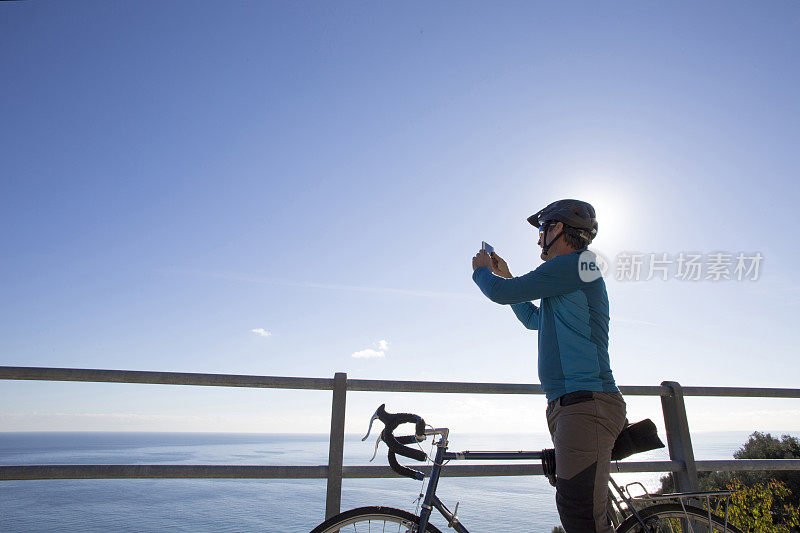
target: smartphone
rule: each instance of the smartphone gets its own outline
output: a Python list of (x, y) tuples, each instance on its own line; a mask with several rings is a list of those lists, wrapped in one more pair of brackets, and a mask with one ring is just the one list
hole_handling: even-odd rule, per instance
[(494, 252), (494, 248), (486, 242), (482, 241), (481, 249), (484, 250), (490, 255)]

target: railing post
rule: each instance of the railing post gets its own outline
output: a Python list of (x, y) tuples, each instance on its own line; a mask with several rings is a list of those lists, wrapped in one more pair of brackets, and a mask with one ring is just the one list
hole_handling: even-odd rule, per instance
[(329, 518), (339, 513), (341, 504), (342, 475), (344, 443), (344, 430), (346, 399), (347, 373), (335, 373), (333, 383), (332, 407), (329, 449), (326, 506), (325, 519)]
[(698, 476), (695, 462), (682, 389), (679, 383), (665, 380), (661, 385), (669, 388), (672, 392), (667, 396), (662, 396), (661, 400), (666, 429), (670, 459), (682, 461), (686, 467), (682, 470), (674, 473), (675, 491), (694, 491), (699, 490)]

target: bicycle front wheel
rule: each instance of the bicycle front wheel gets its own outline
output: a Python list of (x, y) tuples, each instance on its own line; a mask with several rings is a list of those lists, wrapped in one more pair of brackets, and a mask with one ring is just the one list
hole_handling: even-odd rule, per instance
[[(340, 531), (350, 533), (418, 533), (419, 517), (406, 511), (394, 508), (377, 506), (370, 506), (353, 509), (339, 514), (332, 517), (316, 527), (309, 533), (336, 533)], [(426, 533), (442, 533), (439, 529), (429, 523), (425, 529)]]
[(673, 503), (655, 505), (642, 509), (639, 513), (647, 526), (647, 530), (643, 530), (641, 525), (635, 516), (630, 516), (616, 529), (616, 533), (670, 533), (713, 532), (718, 533), (743, 533), (739, 529), (726, 522), (724, 518), (711, 514), (709, 519), (708, 512), (700, 508)]

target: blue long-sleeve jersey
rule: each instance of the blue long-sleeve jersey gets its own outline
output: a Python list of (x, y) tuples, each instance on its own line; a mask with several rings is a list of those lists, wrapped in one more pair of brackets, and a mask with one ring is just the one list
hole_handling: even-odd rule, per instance
[[(608, 350), (609, 306), (606, 288), (602, 275), (589, 282), (583, 281), (579, 273), (580, 261), (586, 269), (587, 263), (594, 263), (591, 252), (581, 256), (585, 249), (550, 259), (528, 274), (508, 279), (494, 275), (488, 268), (482, 267), (474, 270), (473, 279), (483, 293), (491, 300), (500, 304), (509, 304), (517, 317), (527, 329), (538, 330), (538, 371), (540, 382), (549, 402), (564, 394), (579, 390), (619, 392), (611, 371)], [(534, 305), (531, 300), (541, 300), (541, 307)]]

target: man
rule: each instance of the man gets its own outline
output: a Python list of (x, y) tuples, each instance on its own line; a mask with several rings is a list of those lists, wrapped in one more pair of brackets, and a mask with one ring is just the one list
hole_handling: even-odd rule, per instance
[[(528, 222), (539, 229), (542, 265), (521, 277), (512, 276), (505, 261), (499, 255), (481, 250), (472, 260), (473, 280), (490, 300), (500, 304), (508, 304), (526, 328), (538, 331), (538, 374), (548, 402), (546, 415), (556, 454), (556, 504), (566, 533), (612, 532), (606, 512), (612, 446), (626, 422), (625, 403), (616, 386), (610, 366), (608, 351), (609, 306), (605, 284), (595, 261), (596, 256), (586, 249), (598, 231), (595, 209), (584, 201), (560, 199), (528, 218)], [(531, 300), (542, 300), (538, 308)]]

